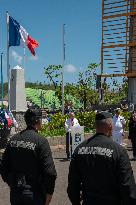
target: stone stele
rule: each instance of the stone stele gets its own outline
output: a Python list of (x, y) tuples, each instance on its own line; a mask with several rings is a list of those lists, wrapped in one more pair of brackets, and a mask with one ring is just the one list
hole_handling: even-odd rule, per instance
[(23, 69), (19, 66), (17, 64), (17, 66), (12, 69), (11, 69), (10, 86), (10, 107), (11, 111), (19, 112), (22, 111), (20, 112), (25, 112), (27, 108), (26, 98), (25, 85), (24, 73), (24, 69)]

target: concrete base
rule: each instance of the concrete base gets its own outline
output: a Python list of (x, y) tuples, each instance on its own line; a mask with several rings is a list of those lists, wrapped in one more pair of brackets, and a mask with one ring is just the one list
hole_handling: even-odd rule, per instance
[[(60, 136), (58, 137), (47, 137), (48, 143), (49, 141), (50, 146), (65, 145), (66, 143), (66, 137), (64, 136)], [(85, 140), (91, 137), (92, 135), (93, 137), (93, 133), (85, 133)], [(126, 131), (125, 134), (124, 140), (127, 140), (128, 138), (128, 131)]]
[(12, 112), (17, 122), (19, 127), (18, 126), (18, 131), (21, 131), (25, 129), (26, 128), (26, 124), (24, 118), (24, 116), (25, 112), (18, 112), (14, 111)]
[[(64, 136), (60, 136), (56, 137), (48, 137), (46, 138), (48, 141), (50, 145), (51, 146), (64, 145), (66, 144), (66, 137)], [(87, 133), (89, 134), (85, 134), (85, 139), (86, 139), (90, 138), (91, 134)]]

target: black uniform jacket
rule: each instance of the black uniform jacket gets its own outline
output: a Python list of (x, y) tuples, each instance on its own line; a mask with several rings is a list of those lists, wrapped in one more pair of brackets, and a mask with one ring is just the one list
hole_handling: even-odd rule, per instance
[(39, 135), (35, 130), (31, 129), (27, 129), (13, 136), (8, 144), (6, 149), (3, 155), (1, 169), (1, 173), (3, 180), (9, 184), (9, 186), (14, 187), (14, 179), (12, 179), (20, 174), (22, 174), (25, 176), (27, 185), (28, 184), (30, 184), (34, 187), (31, 188), (36, 188), (40, 189), (42, 185), (42, 187), (48, 194), (52, 194), (54, 190), (56, 176), (56, 172), (51, 152), (47, 139), (42, 136)]
[(129, 205), (136, 204), (136, 187), (132, 170), (126, 150), (121, 146), (117, 144), (107, 137), (102, 134), (97, 134), (80, 144), (76, 149), (74, 153), (70, 164), (68, 180), (68, 190), (67, 188), (68, 195), (73, 205), (79, 205), (81, 200), (83, 200), (83, 205), (98, 205), (102, 204), (107, 205), (122, 205), (126, 204)]
[(130, 118), (129, 125), (129, 139), (133, 139), (131, 140), (135, 139), (136, 141), (136, 121), (133, 120), (133, 118)]

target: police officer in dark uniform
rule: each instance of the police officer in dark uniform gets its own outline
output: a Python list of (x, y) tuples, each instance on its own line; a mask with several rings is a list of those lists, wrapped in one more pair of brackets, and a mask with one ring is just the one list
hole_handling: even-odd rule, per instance
[(80, 144), (76, 149), (74, 153), (70, 164), (68, 180), (68, 187), (67, 191), (72, 205), (81, 205), (79, 204), (88, 205), (132, 205), (136, 204), (136, 187), (132, 170), (128, 156), (126, 151), (123, 147), (116, 143), (112, 141), (111, 137), (112, 131), (112, 115), (107, 112), (103, 112), (96, 114), (96, 134), (92, 137)]
[(51, 200), (54, 189), (56, 177), (56, 172), (53, 160), (52, 155), (47, 139), (39, 134), (38, 135), (38, 130), (42, 129), (41, 128), (42, 122), (42, 115), (41, 110), (37, 109), (28, 109), (25, 114), (25, 120), (27, 127), (24, 131), (18, 133), (13, 136), (8, 144), (6, 149), (3, 155), (1, 169), (1, 175), (4, 181), (9, 185), (10, 189), (10, 199), (11, 205), (49, 205)]

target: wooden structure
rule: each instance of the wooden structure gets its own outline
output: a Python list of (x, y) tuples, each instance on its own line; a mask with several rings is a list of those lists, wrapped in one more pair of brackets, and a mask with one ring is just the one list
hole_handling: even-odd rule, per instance
[[(111, 77), (124, 76), (128, 77), (129, 87), (128, 96), (129, 100), (136, 104), (136, 93), (134, 88), (136, 85), (136, 0), (102, 0), (102, 35), (101, 58), (101, 77)], [(109, 74), (104, 74), (104, 73), (108, 73)]]

